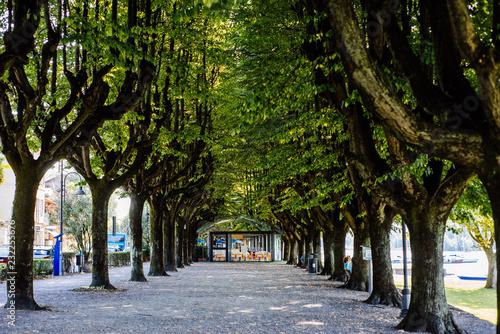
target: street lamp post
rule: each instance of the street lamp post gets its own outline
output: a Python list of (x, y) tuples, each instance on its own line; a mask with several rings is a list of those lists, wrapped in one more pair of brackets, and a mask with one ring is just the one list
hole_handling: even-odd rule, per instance
[[(81, 183), (82, 179), (81, 175), (76, 172), (69, 172), (64, 177), (64, 163), (62, 160), (60, 163), (61, 181), (60, 188), (61, 186), (60, 205), (60, 234), (61, 236), (59, 253), (60, 252), (59, 262), (59, 266), (62, 276), (63, 274), (63, 258), (62, 253), (63, 247), (62, 243), (63, 227), (63, 207), (65, 199), (65, 185), (66, 179), (69, 175), (74, 174), (78, 175)], [(85, 193), (80, 185), (78, 191), (74, 194), (79, 195), (84, 195)]]
[(404, 318), (408, 311), (410, 300), (410, 291), (408, 285), (408, 277), (407, 258), (406, 235), (406, 226), (404, 220), (402, 220), (402, 236), (403, 258), (403, 266), (404, 286), (402, 292), (402, 307), (400, 317)]

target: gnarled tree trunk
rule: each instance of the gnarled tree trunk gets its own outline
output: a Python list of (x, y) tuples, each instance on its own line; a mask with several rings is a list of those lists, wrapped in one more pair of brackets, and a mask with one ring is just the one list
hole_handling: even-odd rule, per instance
[(345, 273), (343, 260), (345, 256), (345, 243), (347, 232), (349, 229), (347, 224), (345, 220), (336, 219), (338, 220), (334, 220), (333, 235), (334, 263), (334, 269), (333, 273), (330, 277), (329, 280), (339, 281), (344, 282), (347, 278)]
[[(176, 266), (181, 269), (185, 268), (183, 258), (184, 254), (183, 253), (183, 246), (184, 234), (185, 230), (184, 229), (183, 224), (179, 223), (180, 224), (176, 224), (177, 235), (176, 242), (176, 249), (177, 253), (176, 260)], [(229, 246), (229, 240), (228, 242), (228, 248)]]
[(313, 251), (315, 255), (316, 253), (317, 263), (317, 273), (321, 273), (323, 269), (323, 264), (321, 250), (321, 229), (317, 226), (316, 225), (315, 232), (313, 246)]
[(16, 184), (13, 207), (10, 236), (9, 235), (10, 256), (14, 255), (13, 264), (9, 258), (7, 265), (7, 302), (4, 307), (9, 308), (13, 306), (16, 310), (24, 309), (33, 310), (40, 309), (40, 306), (35, 302), (33, 292), (33, 254), (34, 232), (34, 215), (36, 204), (36, 195), (39, 184), (42, 177), (39, 173), (35, 173), (35, 168), (26, 168), (22, 171), (16, 170)]
[(163, 227), (162, 210), (161, 206), (159, 202), (164, 203), (161, 201), (157, 202), (153, 199), (150, 203), (151, 212), (150, 213), (150, 244), (151, 242), (150, 250), (150, 268), (147, 276), (169, 276), (164, 269), (163, 260), (163, 236), (162, 229)]
[(190, 238), (190, 229), (186, 222), (186, 228), (184, 231), (184, 235), (182, 247), (183, 251), (183, 262), (185, 266), (190, 266), (188, 248), (189, 250)]
[(165, 219), (164, 236), (164, 256), (165, 262), (164, 267), (166, 271), (173, 272), (177, 272), (176, 259), (177, 255), (176, 244), (176, 234), (175, 221), (172, 216), (171, 212), (166, 215)]
[(362, 246), (370, 246), (370, 240), (368, 228), (367, 224), (366, 224), (357, 218), (357, 223), (356, 230), (354, 236), (354, 245), (352, 261), (352, 273), (351, 277), (347, 283), (341, 287), (353, 290), (364, 291), (368, 291), (369, 269), (369, 264), (367, 260), (363, 260), (362, 251)]
[(302, 238), (297, 240), (297, 245), (298, 245), (297, 249), (298, 253), (298, 262), (297, 266), (301, 268), (305, 268), (306, 267), (306, 263), (305, 258), (306, 258), (305, 253), (306, 245), (305, 247), (306, 242), (305, 237), (303, 234), (301, 237)]
[(108, 259), (108, 253), (107, 249), (108, 241), (108, 207), (109, 199), (114, 189), (107, 189), (107, 183), (100, 180), (98, 182), (89, 184), (92, 194), (92, 264), (92, 281), (90, 285), (92, 287), (97, 287), (107, 289), (116, 289), (111, 284), (109, 280)]
[(487, 280), (484, 288), (489, 288), (496, 289), (497, 287), (497, 257), (495, 252), (490, 248), (486, 249), (484, 249), (485, 252), (487, 257), (488, 263), (488, 269)]
[[(493, 216), (495, 223), (495, 240), (497, 244), (500, 239), (500, 229), (499, 225), (500, 219), (500, 175), (498, 169), (493, 175), (493, 180), (486, 177), (479, 176), (487, 190), (489, 199), (491, 204)], [(496, 269), (500, 267), (500, 256), (495, 256), (495, 261)], [(500, 311), (500, 299), (497, 292), (497, 318)], [(499, 284), (499, 276), (497, 273), (495, 281), (497, 288)], [(489, 266), (488, 271), (493, 267), (490, 264), (490, 258), (488, 257)], [(497, 334), (500, 334), (500, 326), (497, 325)], [(493, 168), (489, 169), (493, 171)]]
[(324, 232), (323, 235), (323, 241), (324, 261), (324, 265), (323, 269), (321, 273), (323, 275), (331, 275), (334, 271), (334, 250), (333, 235), (333, 231), (327, 228)]
[(427, 209), (423, 208), (418, 212), (407, 216), (407, 225), (410, 232), (410, 241), (412, 253), (411, 298), (408, 313), (397, 327), (409, 331), (427, 331), (433, 333), (461, 333), (462, 331), (457, 324), (447, 304), (444, 282), (443, 257), (443, 243), (446, 221), (437, 220), (436, 214)]
[(298, 241), (294, 238), (292, 237), (290, 240), (290, 254), (289, 259), (290, 263), (286, 263), (289, 264), (294, 265), (298, 265), (299, 261), (297, 260), (298, 258)]
[(283, 253), (282, 260), (287, 262), (285, 263), (287, 264), (291, 264), (289, 263), (290, 261), (290, 239), (285, 235), (284, 234), (281, 238), (282, 242), (282, 251)]
[(373, 279), (373, 288), (370, 296), (365, 302), (372, 304), (382, 304), (390, 306), (401, 307), (402, 303), (402, 297), (394, 283), (390, 254), (390, 233), (393, 220), (396, 215), (396, 211), (391, 207), (379, 204), (377, 212), (372, 212), (369, 216), (370, 221), (369, 226), (371, 243)]
[(145, 198), (138, 195), (132, 191), (130, 194), (130, 204), (129, 213), (131, 237), (132, 241), (131, 254), (131, 274), (130, 281), (145, 282), (147, 281), (145, 277), (143, 267), (142, 244), (142, 213), (144, 206)]
[(309, 259), (311, 255), (314, 251), (313, 244), (313, 237), (314, 231), (310, 231), (304, 232), (304, 238), (303, 236), (304, 242), (304, 253), (305, 259), (301, 267), (302, 268), (308, 270)]

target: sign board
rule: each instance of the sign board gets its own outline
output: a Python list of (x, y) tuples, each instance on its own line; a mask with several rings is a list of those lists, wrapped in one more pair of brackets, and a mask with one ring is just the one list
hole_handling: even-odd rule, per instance
[(370, 261), (372, 260), (371, 247), (367, 247), (363, 246), (363, 251), (362, 249), (363, 255), (363, 260), (370, 260)]
[(243, 235), (239, 235), (233, 234), (232, 237), (232, 239), (241, 239), (239, 240), (243, 239)]

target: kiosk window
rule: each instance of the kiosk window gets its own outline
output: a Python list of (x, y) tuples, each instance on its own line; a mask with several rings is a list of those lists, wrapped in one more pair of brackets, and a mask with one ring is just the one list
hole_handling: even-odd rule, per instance
[(213, 248), (226, 248), (226, 236), (214, 235), (213, 238)]

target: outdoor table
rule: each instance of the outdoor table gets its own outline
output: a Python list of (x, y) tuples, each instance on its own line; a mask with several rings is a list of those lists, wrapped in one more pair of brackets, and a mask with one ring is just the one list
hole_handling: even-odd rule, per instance
[(233, 255), (232, 253), (232, 258), (234, 255), (234, 259), (237, 260), (239, 259), (240, 261), (244, 259), (244, 254), (242, 253), (234, 253)]
[(263, 252), (257, 252), (256, 255), (256, 259), (260, 260), (258, 261), (266, 260), (271, 261), (271, 256), (269, 252), (265, 252), (261, 251)]

